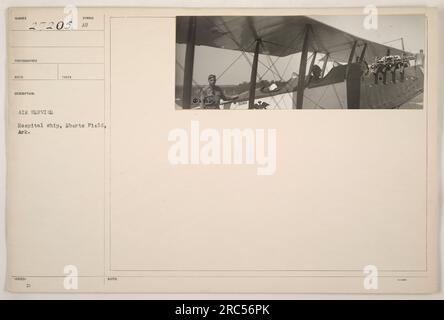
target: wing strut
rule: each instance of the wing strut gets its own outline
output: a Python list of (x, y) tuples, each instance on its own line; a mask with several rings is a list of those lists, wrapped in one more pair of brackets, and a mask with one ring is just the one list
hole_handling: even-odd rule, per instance
[(357, 45), (357, 41), (354, 41), (352, 49), (350, 53), (350, 54), (346, 70), (346, 77), (347, 77), (349, 72), (350, 66), (353, 62), (353, 60), (355, 53)]
[(305, 26), (303, 46), (302, 48), (300, 65), (299, 70), (299, 75), (297, 89), (297, 98), (296, 105), (296, 109), (302, 109), (303, 105), (304, 94), (305, 84), (305, 80), (307, 61), (307, 57), (309, 45), (309, 34), (310, 26), (311, 25), (307, 24)]
[(188, 37), (186, 45), (186, 50), (184, 71), (183, 90), (183, 101), (182, 101), (184, 109), (191, 109), (192, 85), (193, 76), (194, 56), (195, 47), (196, 27), (196, 17), (189, 17), (188, 33)]
[(310, 80), (311, 78), (311, 73), (312, 73), (316, 58), (317, 54), (316, 50), (313, 54), (313, 55), (309, 69), (309, 74), (308, 72), (309, 78)]
[(365, 57), (366, 50), (368, 45), (366, 44), (368, 43), (365, 43), (360, 56), (359, 62), (363, 63), (362, 62), (364, 61)]
[(261, 43), (261, 39), (257, 39), (256, 41), (256, 45), (255, 49), (253, 62), (252, 67), (250, 80), (249, 103), (249, 109), (253, 109), (254, 107), (255, 94), (256, 86), (256, 82), (258, 65), (259, 51)]
[(329, 59), (329, 54), (327, 53), (325, 57), (323, 58), (325, 58), (322, 70), (321, 77), (322, 78), (324, 77), (326, 69), (327, 63)]

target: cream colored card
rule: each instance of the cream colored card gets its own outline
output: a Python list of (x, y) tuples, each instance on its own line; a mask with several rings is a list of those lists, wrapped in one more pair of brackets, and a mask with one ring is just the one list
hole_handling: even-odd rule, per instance
[(8, 289), (15, 292), (134, 292), (283, 293), (308, 292), (355, 293), (431, 293), (437, 291), (437, 207), (438, 203), (437, 124), (437, 11), (429, 8), (305, 9), (237, 9), (67, 8), (9, 8), (8, 16), (7, 199)]

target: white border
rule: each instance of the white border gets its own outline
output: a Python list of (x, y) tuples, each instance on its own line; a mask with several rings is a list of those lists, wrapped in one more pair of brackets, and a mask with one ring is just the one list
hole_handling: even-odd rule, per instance
[[(134, 0), (129, 3), (122, 0), (77, 0), (73, 1), (57, 0), (1, 0), (0, 5), (0, 61), (1, 65), (0, 72), (0, 99), (2, 107), (0, 114), (0, 299), (128, 299), (271, 299), (405, 299), (444, 299), (444, 295), (442, 281), (440, 287), (440, 293), (429, 295), (395, 295), (309, 294), (204, 294), (73, 294), (16, 294), (8, 293), (5, 289), (6, 267), (5, 216), (5, 182), (6, 168), (5, 145), (6, 60), (6, 11), (7, 7), (30, 6), (63, 6), (67, 5), (86, 6), (128, 6), (191, 7), (354, 7), (371, 5), (391, 7), (402, 6), (430, 6), (439, 8), (439, 20), (444, 22), (444, 2), (439, 0), (313, 0), (274, 0), (273, 2), (265, 0), (215, 0), (211, 1), (197, 0), (184, 1), (174, 0)], [(440, 90), (439, 95), (440, 153), (440, 172), (444, 169), (443, 153), (442, 124), (444, 91)], [(439, 260), (440, 274), (444, 274), (444, 264), (442, 260), (444, 253), (444, 240), (442, 236), (444, 229), (444, 220), (439, 218), (440, 228), (439, 246), (440, 256)], [(444, 63), (439, 66), (439, 83), (443, 83)], [(444, 52), (443, 47), (443, 37), (439, 36), (439, 49), (440, 53)], [(439, 35), (444, 34), (444, 24), (440, 24), (439, 29)], [(441, 188), (441, 199), (444, 199), (443, 188)], [(442, 174), (440, 178), (441, 185), (444, 185)], [(442, 205), (440, 205), (440, 217), (442, 213)]]

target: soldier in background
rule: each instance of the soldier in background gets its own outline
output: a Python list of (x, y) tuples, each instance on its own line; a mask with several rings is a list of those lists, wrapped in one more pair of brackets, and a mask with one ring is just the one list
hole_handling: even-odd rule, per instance
[(421, 49), (420, 52), (415, 55), (415, 66), (424, 66), (425, 62), (425, 57), (423, 49)]

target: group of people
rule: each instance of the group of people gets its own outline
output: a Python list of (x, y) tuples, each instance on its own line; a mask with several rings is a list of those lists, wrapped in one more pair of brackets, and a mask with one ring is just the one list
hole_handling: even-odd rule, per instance
[(399, 69), (403, 73), (403, 69), (410, 66), (409, 58), (404, 56), (402, 57), (398, 55), (388, 55), (390, 56), (385, 56), (381, 58), (377, 57), (374, 62), (370, 67), (373, 73), (377, 73), (381, 72), (392, 71)]

